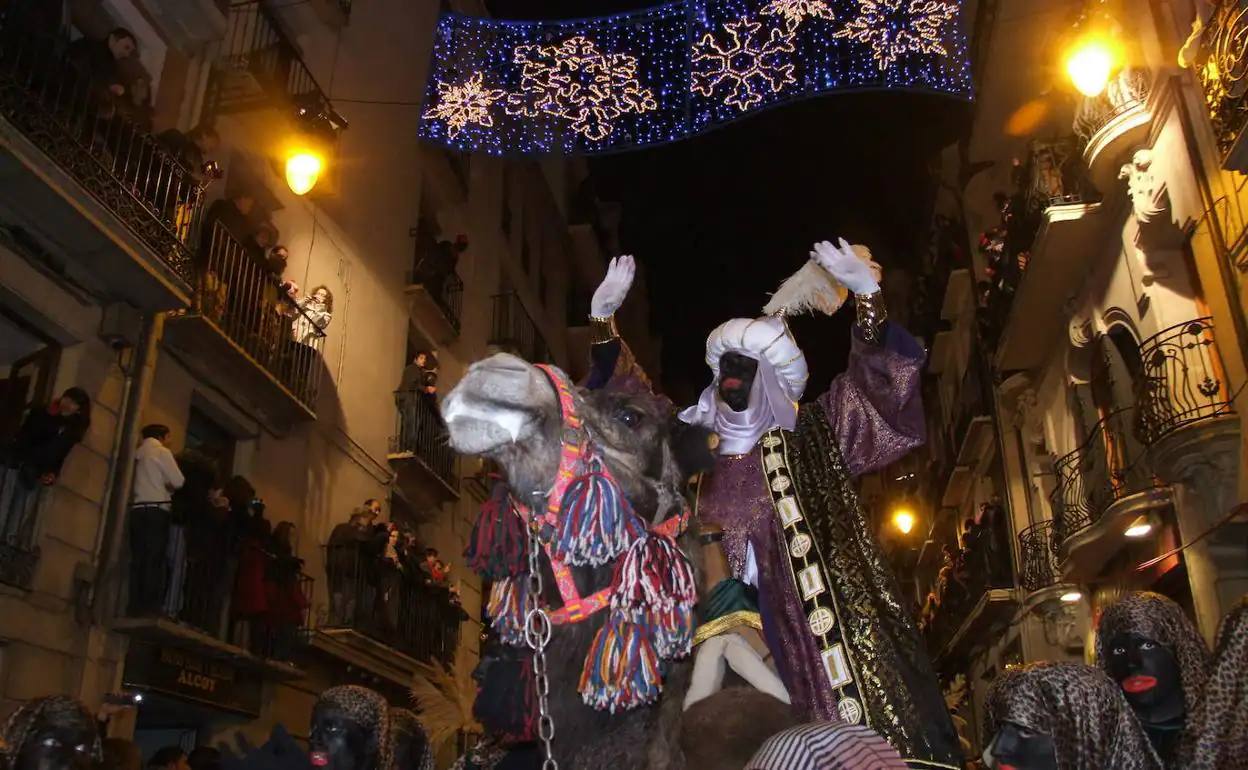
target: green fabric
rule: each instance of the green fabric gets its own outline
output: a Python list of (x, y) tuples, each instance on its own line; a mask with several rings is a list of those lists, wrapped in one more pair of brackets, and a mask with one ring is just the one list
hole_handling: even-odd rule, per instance
[(752, 587), (735, 578), (726, 578), (715, 585), (706, 599), (699, 604), (700, 623), (706, 623), (726, 615), (739, 611), (758, 612), (757, 593)]

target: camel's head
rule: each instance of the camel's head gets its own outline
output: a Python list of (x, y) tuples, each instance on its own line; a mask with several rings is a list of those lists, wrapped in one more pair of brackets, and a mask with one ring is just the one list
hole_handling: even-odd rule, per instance
[[(442, 414), (448, 426), (451, 446), (461, 453), (485, 456), (500, 463), (517, 498), (533, 502), (545, 495), (554, 482), (564, 427), (556, 390), (545, 373), (517, 357), (501, 353), (475, 363), (442, 403)], [(609, 390), (574, 391), (575, 409), (614, 478), (638, 514), (649, 521), (676, 508), (688, 469), (678, 463), (672, 448), (677, 427), (657, 401), (640, 394), (625, 394)]]

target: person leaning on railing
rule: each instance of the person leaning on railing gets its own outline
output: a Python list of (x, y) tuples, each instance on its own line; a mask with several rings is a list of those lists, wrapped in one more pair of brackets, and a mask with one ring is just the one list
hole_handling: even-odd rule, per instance
[(0, 539), (12, 543), (20, 541), (26, 534), (33, 520), (40, 486), (50, 486), (56, 482), (62, 467), (72, 448), (81, 441), (90, 425), (91, 402), (86, 392), (77, 386), (65, 390), (60, 398), (47, 405), (35, 404), (28, 409), (16, 434), (0, 444), (0, 459), (2, 463), (0, 482)]

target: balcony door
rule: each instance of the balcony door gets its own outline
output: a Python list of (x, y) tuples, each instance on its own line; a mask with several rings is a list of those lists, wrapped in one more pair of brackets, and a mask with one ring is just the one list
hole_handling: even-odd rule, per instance
[(1094, 347), (1090, 383), (1091, 394), (1098, 418), (1103, 425), (1105, 458), (1114, 497), (1120, 497), (1132, 491), (1127, 479), (1143, 452), (1133, 429), (1136, 396), (1141, 383), (1142, 363), (1138, 342), (1132, 332), (1124, 326), (1117, 325), (1099, 337)]

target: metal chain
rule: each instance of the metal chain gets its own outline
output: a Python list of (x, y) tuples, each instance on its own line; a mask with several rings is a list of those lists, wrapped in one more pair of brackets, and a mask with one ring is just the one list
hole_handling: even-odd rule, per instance
[(541, 548), (537, 531), (531, 524), (528, 529), (528, 563), (529, 571), (524, 634), (526, 643), (533, 651), (533, 666), (539, 713), (538, 736), (543, 745), (544, 759), (541, 770), (557, 770), (558, 766), (552, 751), (552, 743), (554, 735), (554, 722), (548, 710), (549, 681), (545, 649), (551, 637), (552, 625), (545, 609), (541, 606), (542, 582), (540, 558)]

